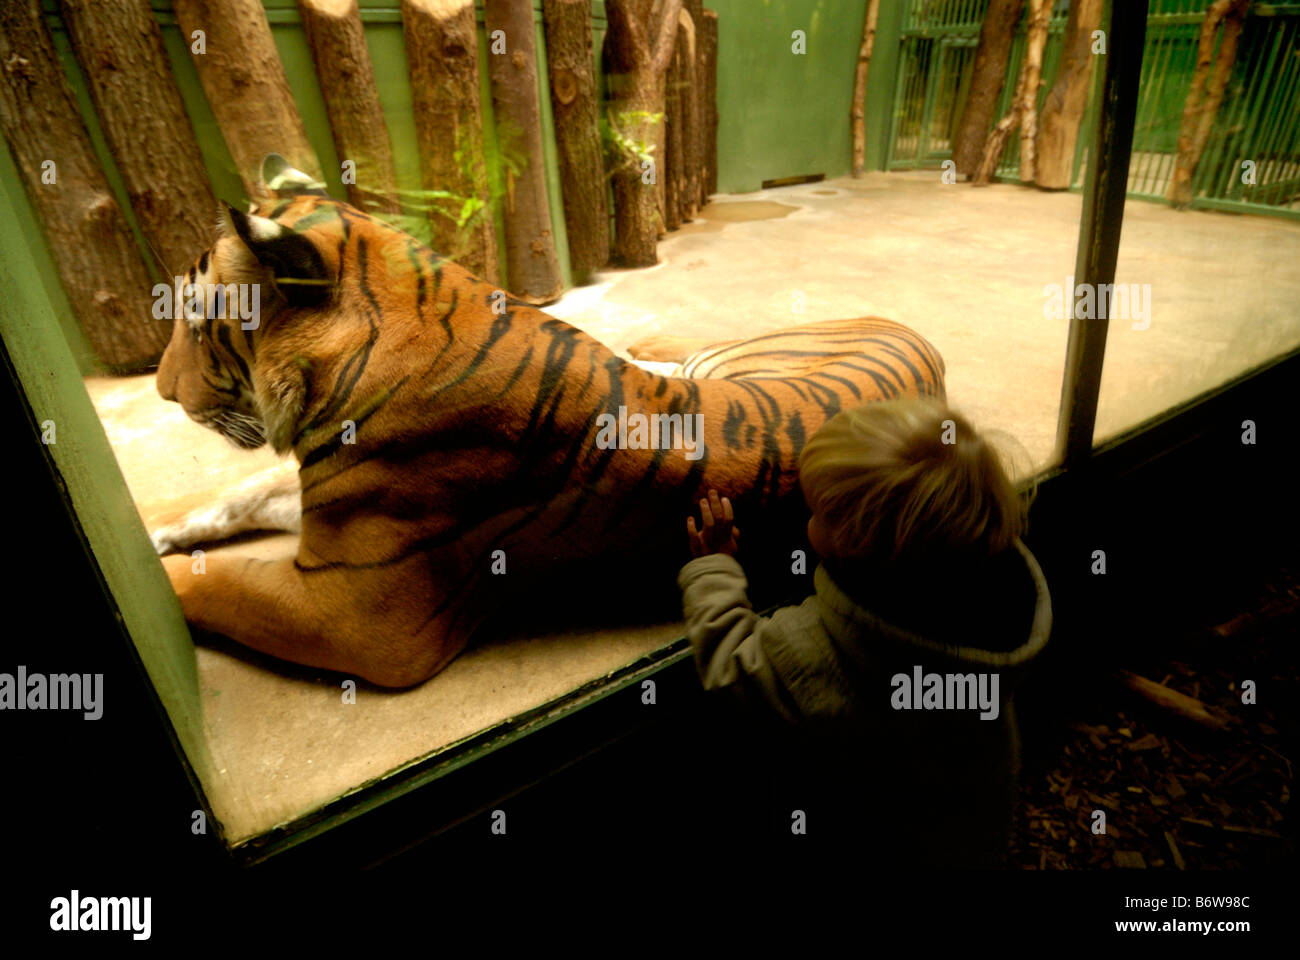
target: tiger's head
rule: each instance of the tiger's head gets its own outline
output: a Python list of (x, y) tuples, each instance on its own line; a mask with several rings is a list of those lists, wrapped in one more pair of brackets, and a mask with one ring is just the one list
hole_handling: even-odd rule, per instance
[(293, 361), (306, 362), (299, 356), (268, 359), (259, 355), (269, 332), (299, 327), (298, 340), (310, 338), (307, 328), (339, 308), (340, 261), (348, 230), (341, 208), (350, 222), (378, 223), (361, 212), (328, 198), (321, 186), (274, 154), (264, 161), (262, 177), (273, 198), (257, 205), (252, 215), (222, 203), (218, 241), (198, 258), (185, 277), (174, 279), (174, 329), (157, 371), (156, 386), (163, 399), (180, 403), (190, 418), (222, 434), (237, 446), (252, 449), (269, 442), (280, 453), (292, 448), (294, 431), (305, 398), (305, 377), (293, 371)]

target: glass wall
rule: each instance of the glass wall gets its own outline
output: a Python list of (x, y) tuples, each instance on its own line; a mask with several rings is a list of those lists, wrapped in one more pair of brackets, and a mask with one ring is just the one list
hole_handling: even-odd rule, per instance
[[(1113, 293), (1095, 306), (1111, 315), (1094, 438), (1098, 444), (1300, 346), (1300, 15), (1258, 7), (1241, 25), (1221, 101), (1213, 97), (1213, 75), (1206, 73), (1196, 106), (1214, 119), (1199, 144), (1185, 112), (1193, 83), (1203, 4), (1194, 0), (1162, 0), (1151, 5), (1126, 205)], [(1215, 51), (1214, 71), (1226, 55), (1224, 39), (1236, 29), (1224, 27)]]

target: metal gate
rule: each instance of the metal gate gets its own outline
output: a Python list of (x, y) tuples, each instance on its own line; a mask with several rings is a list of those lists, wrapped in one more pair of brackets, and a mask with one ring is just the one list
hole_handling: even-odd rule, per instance
[[(1193, 207), (1269, 214), (1300, 219), (1300, 3), (1255, 3), (1245, 23), (1232, 76), (1193, 181)], [(967, 96), (980, 27), (988, 0), (905, 0), (887, 162), (887, 169), (935, 167), (951, 156), (952, 138)], [(1151, 0), (1128, 190), (1132, 197), (1163, 201), (1174, 167), (1176, 143), (1184, 103), (1195, 66), (1199, 29), (1209, 0)], [(1055, 0), (1044, 55), (1040, 104), (1054, 82), (1060, 61), (1069, 0)], [(1014, 41), (997, 113), (1000, 117), (1010, 104), (1025, 45), (1023, 19)], [(1013, 179), (1018, 175), (1019, 141), (1013, 136), (1002, 157), (996, 174)], [(1073, 189), (1080, 189), (1087, 160), (1085, 138), (1079, 137), (1074, 166)], [(1096, 96), (1092, 96), (1082, 124), (1090, 126)], [(1094, 92), (1100, 80), (1100, 70), (1093, 72)]]
[[(1193, 181), (1193, 207), (1272, 213), (1300, 218), (1300, 3), (1276, 4), (1254, 3), (1240, 38), (1235, 66)], [(1205, 0), (1155, 0), (1148, 27), (1128, 189), (1132, 196), (1163, 200), (1174, 168), (1174, 155), (1182, 109), (1194, 68)]]
[(887, 169), (933, 167), (950, 156), (952, 139), (968, 89), (974, 57), (987, 0), (936, 3), (925, 0), (906, 0), (901, 32)]

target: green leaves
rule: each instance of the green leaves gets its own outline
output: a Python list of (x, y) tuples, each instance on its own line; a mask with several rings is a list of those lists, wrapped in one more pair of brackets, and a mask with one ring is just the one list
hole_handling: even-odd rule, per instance
[(661, 121), (665, 113), (637, 110), (615, 112), (612, 108), (601, 121), (600, 134), (609, 154), (610, 174), (623, 170), (640, 171), (652, 158), (655, 147), (646, 137), (651, 126)]

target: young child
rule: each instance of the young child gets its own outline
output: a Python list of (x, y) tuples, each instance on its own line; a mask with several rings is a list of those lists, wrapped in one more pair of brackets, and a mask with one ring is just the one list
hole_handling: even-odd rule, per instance
[[(1025, 507), (992, 448), (965, 419), (933, 399), (883, 402), (840, 412), (809, 440), (799, 460), (800, 483), (812, 513), (807, 536), (823, 563), (814, 573), (815, 595), (763, 618), (749, 607), (731, 504), (714, 491), (701, 503), (702, 527), (687, 519), (693, 558), (678, 573), (686, 621), (700, 677), (707, 690), (725, 690), (796, 737), (801, 755), (822, 765), (790, 784), (790, 810), (777, 812), (777, 824), (835, 841), (855, 839), (901, 867), (998, 867), (1005, 852), (1017, 788), (1020, 742), (1009, 697), (1017, 681), (1047, 641), (1051, 620), (1049, 593), (1041, 569), (1020, 539)], [(809, 773), (821, 780), (819, 798)]]

